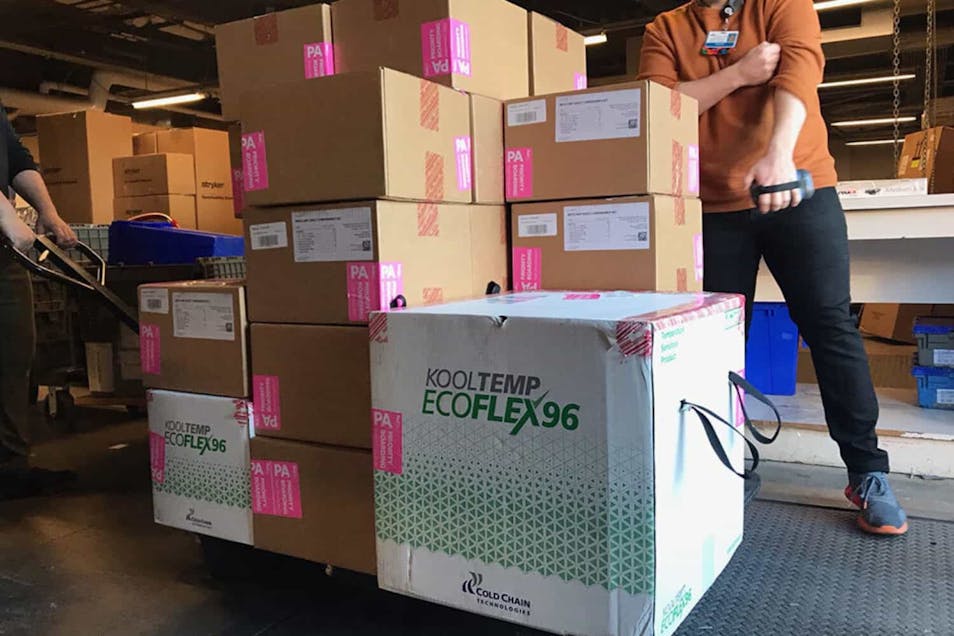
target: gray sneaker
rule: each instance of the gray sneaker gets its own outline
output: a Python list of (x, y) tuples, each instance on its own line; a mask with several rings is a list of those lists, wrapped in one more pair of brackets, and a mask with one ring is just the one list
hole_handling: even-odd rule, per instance
[(886, 473), (874, 472), (870, 473), (849, 473), (849, 484), (845, 492), (847, 498), (862, 511), (857, 520), (859, 527), (866, 532), (877, 535), (896, 536), (904, 535), (909, 529), (907, 517), (892, 490)]

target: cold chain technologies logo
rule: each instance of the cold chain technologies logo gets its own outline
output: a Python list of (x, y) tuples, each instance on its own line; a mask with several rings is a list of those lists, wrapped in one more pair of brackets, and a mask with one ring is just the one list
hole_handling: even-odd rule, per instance
[(489, 607), (500, 610), (529, 617), (531, 613), (531, 604), (529, 600), (503, 593), (483, 588), (483, 575), (471, 571), (470, 578), (463, 583), (462, 588), (463, 593), (475, 596), (478, 605)]
[(227, 440), (210, 436), (212, 426), (170, 420), (165, 423), (164, 441), (167, 446), (190, 449), (197, 451), (201, 457), (207, 453), (226, 453)]
[(446, 418), (470, 419), (505, 424), (510, 428), (510, 435), (516, 436), (528, 426), (537, 428), (552, 429), (561, 428), (566, 431), (576, 431), (580, 425), (580, 405), (549, 400), (550, 391), (542, 392), (542, 380), (536, 376), (444, 369), (429, 369), (426, 377), (422, 411), (423, 415), (435, 415)]

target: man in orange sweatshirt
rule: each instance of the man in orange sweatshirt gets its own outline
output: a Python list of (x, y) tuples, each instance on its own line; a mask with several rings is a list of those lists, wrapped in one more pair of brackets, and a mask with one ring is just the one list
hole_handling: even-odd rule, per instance
[[(701, 191), (704, 213), (704, 286), (707, 291), (744, 294), (750, 316), (760, 261), (764, 259), (783, 292), (792, 315), (812, 352), (831, 437), (837, 442), (849, 473), (848, 498), (862, 510), (857, 521), (862, 529), (875, 534), (900, 535), (908, 530), (907, 518), (888, 484), (888, 454), (879, 448), (876, 427), (879, 411), (865, 348), (850, 311), (849, 255), (846, 222), (835, 188), (837, 177), (817, 92), (824, 66), (819, 21), (811, 0), (696, 0), (659, 16), (645, 29), (639, 75), (694, 97), (699, 102)], [(796, 182), (796, 168), (811, 172), (817, 190), (812, 198), (803, 202), (799, 189), (761, 195), (756, 206), (751, 199), (750, 185), (773, 186)]]

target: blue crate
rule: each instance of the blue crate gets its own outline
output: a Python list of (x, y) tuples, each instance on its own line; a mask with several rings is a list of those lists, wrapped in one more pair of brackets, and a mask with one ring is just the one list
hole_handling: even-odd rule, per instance
[(796, 394), (799, 333), (784, 303), (755, 303), (748, 338), (746, 353), (746, 376), (756, 387), (766, 394), (780, 396), (790, 396)]
[(109, 264), (138, 265), (170, 265), (194, 263), (197, 259), (205, 257), (232, 257), (244, 255), (244, 238), (240, 237), (174, 228), (170, 223), (162, 222), (114, 221), (110, 227), (109, 236)]
[(922, 408), (935, 409), (954, 410), (954, 368), (914, 366), (913, 375), (917, 378), (918, 386), (918, 398), (919, 404)]

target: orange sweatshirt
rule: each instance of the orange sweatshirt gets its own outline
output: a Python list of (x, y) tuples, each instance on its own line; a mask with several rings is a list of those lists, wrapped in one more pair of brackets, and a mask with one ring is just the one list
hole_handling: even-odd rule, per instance
[(753, 165), (765, 154), (773, 131), (774, 114), (773, 101), (774, 89), (784, 89), (799, 98), (806, 106), (807, 116), (796, 145), (794, 159), (796, 166), (812, 173), (816, 188), (835, 186), (837, 182), (834, 161), (828, 150), (828, 132), (821, 113), (817, 89), (823, 75), (824, 64), (819, 21), (811, 0), (748, 0), (728, 22), (726, 30), (739, 30), (737, 46), (726, 56), (708, 56), (701, 53), (708, 32), (724, 30), (720, 9), (705, 7), (694, 1), (659, 16), (646, 28), (640, 62), (640, 77), (671, 87), (678, 83), (702, 79), (738, 61), (750, 50), (765, 41), (781, 45), (781, 58), (774, 78), (766, 85), (740, 88), (700, 116), (700, 151), (701, 197), (705, 212), (738, 211), (754, 207), (751, 198), (744, 186), (744, 178)]

